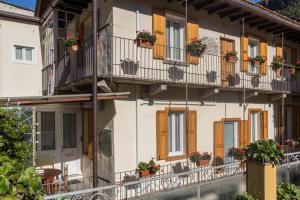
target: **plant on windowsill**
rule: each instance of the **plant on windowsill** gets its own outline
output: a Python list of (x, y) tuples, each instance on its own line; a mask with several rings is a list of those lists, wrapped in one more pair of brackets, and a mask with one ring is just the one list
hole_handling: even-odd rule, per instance
[(80, 43), (80, 38), (79, 36), (75, 37), (74, 37), (70, 32), (64, 40), (63, 43), (69, 54), (73, 54), (77, 52), (78, 50), (78, 46)]
[(259, 67), (263, 64), (265, 63), (266, 59), (264, 57), (260, 56), (257, 56), (253, 58), (252, 57), (248, 57), (248, 61), (254, 66)]
[(237, 56), (237, 52), (235, 51), (229, 51), (225, 56), (225, 57), (227, 61), (227, 62), (232, 63), (236, 63), (238, 59)]
[(199, 152), (195, 152), (191, 153), (190, 157), (190, 161), (194, 163), (197, 163), (195, 164), (199, 167), (202, 166), (207, 167), (205, 166), (209, 166), (210, 162), (212, 156), (211, 153), (205, 152), (201, 153)]
[(137, 34), (136, 38), (135, 42), (136, 41), (138, 46), (140, 47), (147, 48), (152, 48), (156, 40), (156, 36), (152, 34), (148, 31), (144, 30), (140, 31), (138, 31)]
[(259, 200), (255, 198), (250, 194), (246, 192), (242, 194), (237, 196), (236, 199), (237, 200)]
[(188, 44), (187, 45), (187, 52), (192, 56), (199, 57), (204, 53), (207, 46), (205, 43), (204, 45), (200, 39), (195, 39), (197, 40), (194, 40)]
[(284, 61), (281, 56), (275, 56), (273, 59), (272, 63), (272, 67), (275, 72), (276, 72), (276, 76), (279, 77), (283, 76), (282, 75), (282, 67), (284, 63)]
[(149, 163), (144, 162), (140, 162), (138, 166), (139, 177), (144, 177), (156, 174), (157, 170), (158, 172), (160, 168), (160, 165), (157, 165), (152, 158), (149, 162)]
[(277, 199), (280, 200), (300, 200), (300, 191), (297, 187), (296, 185), (287, 183), (282, 183), (277, 186)]

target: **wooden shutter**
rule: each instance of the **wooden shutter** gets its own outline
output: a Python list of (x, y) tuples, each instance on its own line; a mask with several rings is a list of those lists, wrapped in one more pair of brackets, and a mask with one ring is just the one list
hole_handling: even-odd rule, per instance
[(153, 30), (153, 34), (157, 35), (156, 36), (156, 41), (153, 48), (153, 57), (156, 59), (165, 59), (166, 55), (166, 22), (165, 11), (163, 10), (157, 9), (153, 9), (153, 25), (152, 23)]
[(266, 41), (261, 41), (260, 44), (260, 56), (264, 57), (265, 58), (265, 62), (266, 63), (262, 64), (260, 72), (260, 74), (264, 76), (267, 75), (268, 68), (267, 67), (267, 61), (268, 53), (267, 48), (268, 50), (268, 45)]
[(214, 121), (214, 156), (217, 157), (224, 157), (224, 122), (220, 121), (216, 121), (215, 123)]
[(266, 111), (262, 111), (260, 112), (261, 118), (261, 138), (259, 139), (264, 140), (268, 140), (268, 112)]
[(242, 120), (240, 124), (240, 128), (239, 143), (240, 148), (243, 148), (249, 144), (250, 144), (250, 138), (249, 121), (247, 120)]
[(168, 158), (168, 111), (157, 111), (156, 117), (157, 135), (157, 156), (158, 160), (163, 160)]
[(300, 125), (299, 122), (300, 122), (299, 119), (299, 106), (293, 106), (292, 109), (292, 138), (294, 139), (298, 139), (299, 137), (299, 129), (300, 131), (299, 126)]
[[(196, 22), (189, 21), (187, 24), (187, 40), (189, 44), (191, 42), (198, 39), (199, 27), (198, 23)], [(196, 56), (194, 56), (188, 55), (188, 63), (193, 64), (198, 64), (199, 62), (199, 58)]]
[(197, 150), (197, 115), (196, 111), (189, 111), (188, 114), (188, 132), (187, 136), (188, 140), (188, 149), (187, 147), (188, 152), (187, 152), (189, 156), (192, 152), (198, 151)]
[(277, 45), (276, 50), (276, 56), (279, 57), (283, 57), (282, 47), (279, 45)]
[(248, 72), (248, 45), (249, 41), (248, 39), (248, 35), (243, 35), (245, 36), (241, 36), (241, 63), (242, 61), (241, 66), (241, 72)]

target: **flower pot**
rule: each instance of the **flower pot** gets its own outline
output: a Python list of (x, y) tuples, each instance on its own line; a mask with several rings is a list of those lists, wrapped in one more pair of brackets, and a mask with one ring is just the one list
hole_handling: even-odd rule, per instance
[(238, 59), (236, 56), (228, 56), (226, 57), (227, 61), (227, 62), (232, 63), (236, 63)]
[(260, 67), (261, 66), (261, 62), (257, 60), (253, 60), (252, 62), (251, 60), (251, 64), (256, 67)]
[(196, 162), (197, 167), (201, 167), (199, 166), (205, 167), (209, 166), (210, 162), (210, 160), (198, 160), (200, 161), (196, 161)]
[(278, 68), (280, 69), (275, 69), (276, 76), (277, 78), (281, 78), (282, 76), (282, 68)]
[(69, 54), (73, 54), (77, 52), (78, 50), (78, 45), (72, 45), (74, 46), (69, 46), (68, 45), (67, 50)]
[(139, 171), (139, 177), (145, 177), (150, 176), (150, 174), (149, 170), (145, 170), (147, 171)]
[(264, 164), (263, 164), (259, 162), (252, 161), (248, 161), (247, 164), (247, 192), (249, 193), (254, 197), (261, 200), (275, 200), (277, 199), (276, 190), (276, 166), (271, 164), (272, 163)]
[(149, 41), (141, 40), (137, 40), (137, 46), (140, 47), (145, 48), (149, 48), (149, 49), (153, 48), (153, 46)]

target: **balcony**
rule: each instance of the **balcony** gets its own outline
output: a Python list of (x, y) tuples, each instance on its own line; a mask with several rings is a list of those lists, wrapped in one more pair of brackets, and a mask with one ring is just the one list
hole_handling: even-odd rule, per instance
[[(207, 51), (199, 58), (198, 64), (193, 64), (187, 65), (185, 61), (185, 49), (181, 49), (169, 47), (158, 47), (166, 50), (167, 54), (176, 54), (179, 59), (168, 59), (162, 60), (153, 58), (153, 49), (138, 47), (135, 40), (118, 37), (102, 35), (98, 37), (98, 55), (99, 59), (98, 68), (98, 74), (99, 78), (111, 79), (116, 82), (122, 82), (140, 84), (156, 84), (183, 85), (187, 83), (191, 87), (222, 88), (232, 90), (252, 90), (259, 91), (263, 93), (277, 93), (286, 92), (286, 93), (298, 91), (297, 84), (297, 79), (288, 71), (292, 66), (285, 66), (283, 71), (279, 77), (271, 66), (267, 66), (267, 71), (266, 75), (260, 75), (261, 67), (252, 66), (248, 61), (242, 61), (239, 60), (235, 63), (229, 63), (225, 61), (225, 57), (218, 53)], [(79, 51), (75, 54), (71, 55), (67, 54), (62, 58), (58, 59), (55, 69), (55, 89), (67, 88), (72, 84), (77, 84), (88, 83), (92, 75), (93, 57), (93, 46), (91, 37), (85, 41)], [(49, 86), (49, 72), (53, 67), (49, 66), (43, 69), (43, 90), (45, 91)], [(240, 68), (241, 62), (245, 62), (249, 65), (248, 72), (241, 72)]]

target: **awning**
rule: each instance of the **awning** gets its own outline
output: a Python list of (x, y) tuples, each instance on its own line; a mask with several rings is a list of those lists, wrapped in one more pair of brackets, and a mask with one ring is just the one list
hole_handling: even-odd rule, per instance
[[(64, 95), (44, 96), (39, 96), (9, 97), (1, 97), (0, 100), (0, 105), (8, 105), (12, 106), (17, 105), (35, 105), (50, 104), (71, 103), (85, 102), (92, 101), (92, 95), (90, 94), (80, 94), (76, 95)], [(100, 100), (112, 100), (123, 99), (127, 99), (130, 93), (131, 92), (120, 92), (118, 93), (99, 93), (97, 99)]]

